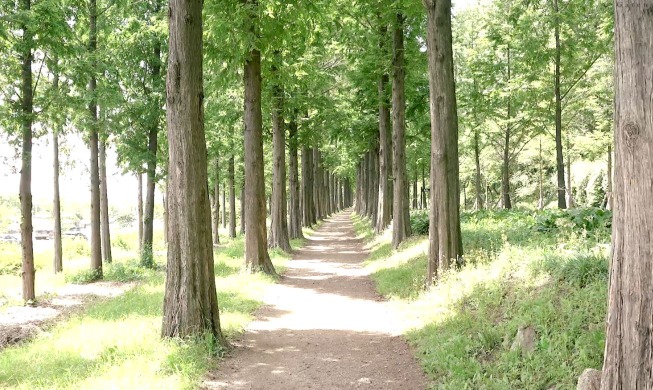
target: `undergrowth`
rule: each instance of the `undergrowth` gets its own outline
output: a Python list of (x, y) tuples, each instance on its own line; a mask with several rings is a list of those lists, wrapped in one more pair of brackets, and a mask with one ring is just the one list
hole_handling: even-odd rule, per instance
[[(92, 389), (114, 388), (133, 389), (140, 388), (191, 389), (196, 388), (201, 377), (218, 362), (215, 357), (221, 353), (212, 340), (205, 338), (181, 341), (161, 339), (161, 328), (165, 273), (164, 272), (165, 252), (155, 251), (156, 266), (152, 269), (140, 268), (136, 258), (117, 261), (104, 267), (104, 279), (121, 282), (137, 282), (135, 287), (118, 297), (94, 303), (81, 313), (59, 323), (29, 342), (5, 349), (0, 354), (0, 388), (15, 389)], [(238, 335), (253, 318), (254, 312), (260, 307), (265, 289), (275, 280), (262, 274), (250, 275), (241, 272), (244, 261), (243, 240), (239, 238), (234, 240), (225, 240), (215, 251), (215, 273), (222, 328), (228, 339)], [(91, 281), (94, 276), (80, 268), (70, 272), (67, 277), (58, 276), (72, 282), (82, 283)], [(269, 253), (279, 273), (283, 271), (290, 255), (276, 250)], [(292, 242), (296, 247), (303, 244), (300, 240)], [(127, 247), (134, 248), (133, 244), (127, 243)]]
[[(605, 313), (607, 300), (609, 216), (592, 209), (565, 212), (491, 211), (463, 214), (461, 219), (466, 263), (459, 270), (447, 271), (429, 291), (424, 288), (429, 240), (424, 236), (412, 237), (396, 251), (390, 250), (387, 237), (373, 238), (368, 221), (359, 218), (355, 220), (359, 236), (370, 238), (371, 255), (367, 263), (380, 293), (392, 299), (390, 304), (411, 323), (405, 335), (416, 348), (418, 358), (431, 380), (433, 389), (544, 389), (574, 389), (579, 375), (586, 368), (600, 368), (603, 354)], [(523, 356), (510, 348), (519, 327), (532, 326), (537, 333), (536, 350)], [(413, 228), (423, 222), (425, 213), (412, 219)], [(554, 223), (544, 222), (554, 218)]]

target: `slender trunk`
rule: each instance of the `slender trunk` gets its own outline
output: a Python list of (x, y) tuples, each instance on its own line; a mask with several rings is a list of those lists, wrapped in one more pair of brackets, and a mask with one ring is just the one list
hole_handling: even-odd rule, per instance
[[(390, 175), (392, 171), (392, 136), (390, 118), (390, 103), (386, 91), (386, 87), (389, 83), (389, 75), (383, 72), (378, 82), (379, 116), (379, 164), (378, 197), (377, 216), (374, 227), (375, 233), (381, 233), (385, 228), (389, 226), (392, 218), (392, 189), (390, 179)], [(387, 27), (385, 24), (380, 27), (379, 42), (379, 47), (384, 55), (387, 51), (386, 47), (387, 35)]]
[[(286, 143), (284, 117), (283, 113), (284, 107), (283, 90), (282, 85), (278, 84), (273, 87), (273, 106), (272, 110), (273, 134), (273, 177), (271, 201), (271, 223), (270, 232), (268, 238), (268, 247), (273, 248), (277, 247), (287, 252), (291, 251), (288, 228), (287, 212), (287, 208), (285, 147)], [(278, 69), (273, 67), (273, 74), (278, 75)], [(277, 51), (278, 60), (281, 61), (281, 54)]]
[(606, 206), (608, 210), (612, 210), (613, 208), (613, 172), (612, 174), (613, 169), (612, 152), (612, 144), (608, 145), (607, 160), (607, 193), (606, 195), (607, 199)]
[(431, 133), (431, 190), (429, 263), (427, 283), (431, 284), (438, 275), (438, 270), (447, 270), (452, 262), (462, 258), (462, 243), (460, 231), (459, 209), (458, 134), (453, 59), (451, 21), (451, 1), (423, 0), (427, 10), (428, 23), (427, 30), (427, 44), (429, 69)]
[(298, 160), (298, 129), (295, 117), (289, 124), (289, 186), (290, 194), (289, 198), (290, 202), (289, 211), (289, 238), (294, 239), (303, 238), (302, 225), (302, 218), (300, 200), (299, 163)]
[(567, 170), (566, 174), (567, 186), (566, 184), (567, 207), (570, 208), (576, 207), (575, 206), (572, 190), (571, 164), (571, 146), (569, 136), (567, 138), (567, 153), (566, 170)]
[(228, 175), (229, 197), (229, 237), (233, 239), (236, 237), (236, 211), (235, 188), (235, 159), (233, 153), (230, 157), (228, 165)]
[(543, 169), (542, 146), (542, 141), (540, 136), (539, 149), (539, 195), (538, 208), (539, 210), (543, 210), (544, 206), (544, 202), (543, 179)]
[(312, 195), (313, 182), (312, 177), (312, 166), (311, 162), (312, 158), (312, 150), (305, 145), (302, 145), (302, 157), (301, 161), (302, 167), (302, 210), (303, 226), (310, 227), (314, 222), (312, 215), (313, 206)]
[[(91, 269), (95, 271), (97, 279), (102, 277), (102, 260), (101, 239), (100, 216), (100, 183), (98, 161), (99, 150), (98, 123), (98, 115), (96, 93), (97, 82), (95, 73), (92, 71), (88, 87), (91, 97), (88, 107), (90, 115), (90, 134), (89, 138), (90, 158), (91, 204)], [(97, 7), (96, 0), (89, 0), (89, 45), (88, 50), (93, 56), (97, 49)], [(95, 64), (92, 64), (91, 69), (95, 69)]]
[(554, 30), (555, 48), (554, 92), (555, 96), (555, 133), (556, 155), (557, 180), (558, 188), (558, 206), (561, 210), (567, 208), (565, 184), (565, 177), (563, 156), (562, 133), (562, 101), (560, 87), (561, 69), (560, 71), (561, 61), (560, 23), (559, 9), (558, 6), (558, 0), (553, 0), (555, 31)]
[(313, 206), (315, 215), (317, 220), (323, 219), (324, 215), (321, 206), (321, 199), (322, 175), (321, 168), (320, 151), (318, 146), (313, 149), (313, 172), (312, 176), (313, 180)]
[[(62, 130), (62, 126), (58, 123), (53, 131), (53, 195), (53, 208), (54, 230), (54, 273), (58, 273), (63, 271), (62, 252), (62, 232), (61, 215), (60, 192), (59, 178), (60, 174), (59, 149), (59, 135)], [(58, 93), (59, 83), (59, 77), (58, 73), (55, 73), (54, 78), (54, 88)]]
[(227, 220), (226, 193), (226, 188), (223, 184), (222, 193), (222, 225), (225, 230), (227, 227)]
[(378, 217), (378, 189), (380, 176), (379, 175), (379, 156), (378, 137), (372, 150), (368, 168), (370, 177), (370, 184), (368, 193), (369, 215), (368, 215), (373, 227)]
[(397, 13), (393, 37), (393, 76), (392, 99), (393, 121), (393, 210), (393, 227), (392, 246), (396, 249), (411, 233), (409, 203), (408, 193), (409, 187), (406, 166), (405, 114), (406, 101), (405, 96), (404, 40), (404, 15)]
[[(22, 64), (21, 69), (22, 84), (21, 89), (21, 111), (22, 145), (20, 184), (19, 190), (21, 209), (21, 235), (22, 257), (22, 297), (27, 304), (35, 300), (35, 272), (33, 246), (32, 201), (31, 181), (32, 163), (33, 88), (32, 71), (33, 54), (32, 49), (33, 43), (32, 34), (25, 22), (21, 26), (23, 43), (21, 55)], [(21, 0), (22, 11), (29, 12), (31, 8), (31, 0)]]
[(99, 166), (101, 199), (100, 197), (101, 213), (101, 244), (103, 257), (103, 261), (108, 264), (112, 262), (110, 230), (110, 224), (108, 208), (108, 189), (106, 169), (106, 144), (104, 140), (99, 142)]
[(245, 235), (245, 209), (246, 211), (245, 202), (245, 187), (244, 180), (241, 186), (240, 205), (241, 208), (240, 213), (240, 222), (241, 220), (240, 229), (240, 233), (241, 235)]
[(650, 66), (653, 62), (651, 2), (643, 0), (626, 1), (617, 0), (615, 4), (615, 43), (616, 53), (615, 84), (615, 145), (614, 216), (612, 227), (612, 259), (610, 265), (606, 339), (601, 389), (653, 389), (653, 301), (651, 297), (653, 290), (653, 248), (650, 243), (653, 238), (653, 153), (653, 121), (653, 107), (649, 99), (653, 94), (653, 77)]
[(194, 337), (209, 336), (211, 341), (223, 345), (227, 344), (221, 330), (215, 282), (213, 250), (211, 239), (211, 222), (207, 173), (207, 156), (204, 128), (202, 62), (202, 0), (169, 0), (169, 48), (167, 86), (167, 121), (170, 167), (167, 187), (170, 219), (162, 332), (163, 337)]
[[(512, 115), (511, 104), (511, 92), (509, 86), (507, 110), (507, 121), (506, 125), (503, 149), (502, 181), (501, 186), (502, 205), (504, 209), (512, 209), (512, 204), (510, 194), (510, 180), (511, 176), (510, 171), (510, 148), (511, 126)], [(509, 85), (511, 78), (511, 54), (510, 47), (507, 48), (507, 79)]]
[[(146, 196), (144, 218), (143, 237), (141, 255), (141, 263), (143, 266), (150, 267), (154, 265), (153, 252), (154, 209), (155, 197), (156, 168), (158, 141), (158, 130), (159, 116), (156, 115), (149, 127), (148, 136), (147, 170), (146, 185)], [(161, 70), (161, 43), (157, 41), (154, 48), (153, 55), (153, 60), (150, 66), (152, 70), (152, 77), (155, 81), (160, 78)]]
[[(267, 247), (267, 237), (263, 151), (261, 99), (261, 52), (257, 49), (252, 49), (246, 58), (244, 66), (244, 92), (245, 154), (245, 200), (247, 207), (245, 211), (245, 254), (246, 268), (248, 272), (262, 272), (273, 275), (277, 273), (270, 259)], [(253, 36), (257, 36), (256, 31), (258, 0), (244, 0), (244, 3), (250, 7), (247, 19), (247, 31)]]
[(484, 203), (482, 195), (481, 173), (480, 156), (480, 134), (476, 128), (474, 131), (474, 148), (475, 170), (475, 201), (475, 210), (482, 210), (484, 207)]
[(137, 206), (138, 226), (138, 232), (139, 252), (142, 256), (143, 240), (144, 233), (143, 230), (143, 198), (143, 176), (140, 172), (136, 174), (137, 178), (138, 192)]
[(215, 163), (214, 190), (213, 199), (214, 203), (213, 218), (213, 226), (212, 230), (213, 234), (213, 245), (220, 245), (219, 231), (220, 223), (220, 188), (219, 181), (220, 179), (219, 174), (220, 170), (219, 165), (219, 158), (216, 158)]

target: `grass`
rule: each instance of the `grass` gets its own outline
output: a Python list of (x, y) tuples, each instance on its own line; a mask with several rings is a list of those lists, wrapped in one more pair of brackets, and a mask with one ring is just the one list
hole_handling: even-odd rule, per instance
[[(93, 304), (84, 311), (54, 326), (28, 343), (8, 348), (0, 353), (0, 388), (17, 389), (141, 388), (186, 389), (196, 388), (202, 375), (217, 364), (216, 354), (220, 354), (207, 340), (162, 340), (160, 335), (164, 288), (164, 275), (161, 265), (165, 255), (155, 251), (158, 270), (144, 270), (138, 267), (135, 259), (125, 261), (120, 260), (105, 269), (105, 276), (117, 280), (140, 280), (137, 286), (119, 297)], [(265, 289), (276, 280), (264, 275), (249, 275), (241, 272), (243, 261), (243, 239), (226, 240), (215, 250), (215, 269), (222, 328), (227, 337), (235, 337), (253, 318), (254, 312), (260, 307)], [(270, 253), (277, 270), (282, 272), (290, 256), (280, 251), (275, 250)], [(302, 245), (302, 241), (294, 241), (293, 245)]]
[[(391, 304), (411, 323), (405, 335), (416, 348), (418, 358), (431, 380), (433, 389), (547, 389), (555, 386), (559, 389), (574, 389), (579, 375), (586, 368), (598, 368), (602, 365), (608, 270), (606, 243), (583, 234), (570, 235), (551, 232), (539, 232), (533, 228), (535, 220), (528, 212), (498, 213), (487, 212), (462, 216), (462, 225), (466, 264), (459, 269), (446, 272), (428, 292), (424, 287), (428, 246), (428, 239), (423, 236), (411, 238), (396, 251), (389, 249), (387, 237), (375, 238), (369, 242), (372, 253), (366, 265), (370, 270), (380, 293), (391, 299)], [(532, 325), (538, 336), (535, 352), (524, 356), (510, 348), (518, 328)], [(359, 236), (372, 237), (367, 222), (359, 218), (355, 222)], [(605, 234), (592, 236), (606, 238)]]

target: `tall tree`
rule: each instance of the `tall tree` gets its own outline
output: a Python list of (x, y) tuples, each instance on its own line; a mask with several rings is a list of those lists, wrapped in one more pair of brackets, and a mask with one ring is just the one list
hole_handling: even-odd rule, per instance
[(277, 51), (274, 59), (275, 63), (272, 69), (273, 76), (275, 79), (273, 89), (272, 103), (273, 151), (273, 171), (271, 205), (271, 223), (270, 232), (268, 238), (268, 247), (273, 248), (278, 247), (287, 252), (291, 250), (288, 231), (287, 208), (286, 175), (286, 164), (285, 160), (286, 152), (285, 147), (286, 143), (284, 115), (284, 91), (281, 83), (279, 74), (280, 72), (279, 67), (282, 63), (281, 53)]
[(300, 197), (299, 165), (298, 154), (298, 129), (296, 112), (289, 124), (289, 192), (289, 238), (294, 239), (303, 238), (302, 225), (302, 217)]
[(220, 344), (226, 344), (221, 330), (215, 282), (209, 197), (207, 182), (207, 157), (203, 115), (202, 0), (169, 0), (169, 46), (167, 88), (167, 120), (170, 168), (167, 187), (169, 220), (167, 270), (163, 315), (162, 337), (180, 337), (209, 335)]
[[(380, 233), (389, 225), (392, 217), (392, 189), (390, 176), (393, 171), (392, 158), (392, 142), (393, 138), (390, 120), (390, 112), (388, 95), (386, 89), (389, 82), (389, 76), (383, 68), (378, 83), (379, 107), (379, 164), (378, 213), (375, 225), (375, 232)], [(387, 53), (388, 28), (383, 20), (379, 35), (379, 49), (381, 57), (384, 58)], [(379, 62), (383, 65), (383, 60)]]
[(24, 17), (20, 23), (20, 29), (22, 33), (22, 43), (20, 51), (22, 84), (20, 103), (21, 109), (20, 117), (22, 134), (22, 145), (20, 183), (21, 223), (22, 267), (22, 297), (25, 302), (35, 301), (35, 272), (33, 248), (32, 199), (31, 183), (32, 175), (32, 168), (33, 118), (34, 114), (33, 101), (33, 80), (32, 76), (33, 48), (34, 43), (32, 27), (28, 25), (29, 15), (31, 8), (31, 0), (22, 0), (19, 5), (19, 10), (23, 13)]
[[(267, 235), (264, 172), (263, 165), (262, 116), (261, 101), (261, 51), (255, 47), (254, 42), (250, 42), (252, 46), (245, 60), (244, 69), (244, 113), (245, 133), (244, 137), (245, 165), (245, 257), (247, 272), (262, 272), (273, 275), (277, 273), (270, 259), (267, 247)], [(244, 0), (247, 15), (246, 19), (247, 31), (252, 37), (256, 36), (257, 26), (258, 0)]]
[(427, 43), (429, 74), (431, 129), (431, 207), (429, 215), (430, 228), (429, 235), (429, 255), (427, 283), (431, 284), (438, 274), (438, 270), (447, 270), (452, 262), (462, 257), (462, 242), (460, 230), (459, 205), (458, 134), (457, 113), (453, 64), (451, 17), (451, 1), (423, 0), (427, 15)]
[(95, 271), (98, 278), (102, 277), (101, 221), (99, 160), (98, 108), (97, 103), (97, 77), (95, 68), (97, 64), (95, 56), (97, 55), (97, 0), (89, 0), (88, 4), (89, 20), (89, 32), (88, 51), (91, 58), (90, 75), (90, 79), (88, 85), (90, 99), (88, 104), (90, 133), (89, 137), (90, 159), (91, 205), (91, 269)]
[(650, 136), (653, 132), (653, 108), (650, 103), (650, 98), (653, 94), (653, 76), (649, 65), (653, 62), (653, 19), (651, 15), (651, 2), (647, 0), (615, 0), (615, 42), (616, 60), (615, 81), (615, 161), (613, 238), (605, 353), (601, 389), (648, 389), (653, 387), (651, 372), (653, 365), (653, 303), (650, 298), (653, 287), (653, 280), (650, 276), (653, 271), (653, 228), (650, 223), (653, 216), (653, 141)]
[(103, 261), (108, 264), (112, 262), (110, 231), (109, 209), (108, 204), (108, 188), (106, 168), (106, 140), (99, 140), (99, 152), (98, 156), (99, 164), (100, 186), (100, 202), (101, 210), (100, 214), (101, 224), (101, 244)]
[(404, 15), (397, 12), (393, 35), (393, 78), (392, 85), (393, 135), (393, 209), (393, 233), (392, 246), (396, 249), (411, 233), (409, 207), (409, 185), (406, 165), (405, 114), (406, 101), (405, 94), (404, 44)]
[(216, 157), (214, 167), (215, 168), (214, 175), (214, 180), (213, 203), (214, 207), (213, 212), (213, 244), (216, 245), (220, 244), (219, 232), (220, 224), (220, 177), (219, 158)]
[(236, 211), (235, 188), (235, 159), (233, 154), (230, 155), (228, 166), (228, 176), (229, 198), (229, 237), (233, 239), (236, 237)]

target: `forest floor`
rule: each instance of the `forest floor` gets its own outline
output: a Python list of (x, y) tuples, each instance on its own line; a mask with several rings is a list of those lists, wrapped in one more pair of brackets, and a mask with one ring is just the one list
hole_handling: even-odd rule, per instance
[(130, 289), (134, 287), (135, 283), (124, 283), (112, 281), (81, 285), (69, 284), (59, 287), (51, 293), (39, 300), (38, 305), (32, 306), (10, 306), (3, 308), (0, 312), (0, 350), (10, 345), (19, 343), (28, 340), (41, 332), (46, 328), (71, 315), (82, 311), (91, 304), (97, 303), (98, 299), (108, 299), (121, 295)]
[(256, 320), (248, 326), (246, 332), (232, 343), (235, 347), (217, 371), (210, 373), (203, 384), (203, 389), (352, 389), (425, 389), (427, 381), (412, 351), (401, 335), (406, 325), (376, 291), (374, 283), (362, 263), (368, 256), (363, 239), (357, 238), (349, 213), (340, 213), (328, 219), (307, 241), (306, 246), (296, 252), (279, 284), (270, 286), (264, 298), (265, 306), (258, 311)]

